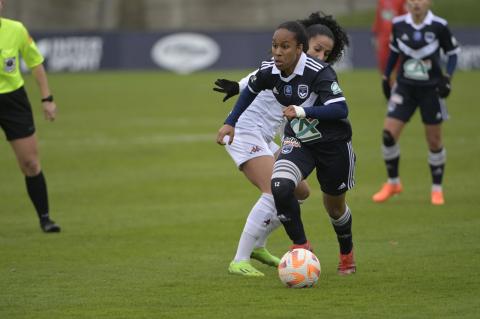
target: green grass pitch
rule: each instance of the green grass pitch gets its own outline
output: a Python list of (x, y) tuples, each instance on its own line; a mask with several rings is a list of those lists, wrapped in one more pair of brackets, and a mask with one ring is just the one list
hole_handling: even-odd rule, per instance
[[(370, 198), (386, 178), (380, 150), (381, 132), (386, 106), (380, 90), (380, 77), (374, 70), (339, 73), (340, 84), (348, 100), (354, 132), (353, 144), (357, 154), (356, 186), (347, 196), (352, 211), (358, 273), (349, 277), (339, 277), (336, 273), (338, 248), (335, 236), (324, 209), (316, 180), (309, 179), (314, 193), (302, 207), (307, 233), (322, 264), (321, 280), (315, 288), (299, 290), (283, 288), (274, 269), (253, 262), (267, 276), (258, 280), (227, 275), (227, 266), (232, 259), (246, 216), (259, 194), (236, 168), (223, 148), (215, 144), (215, 135), (233, 102), (221, 103), (221, 96), (211, 90), (216, 77), (239, 78), (247, 72), (208, 72), (182, 76), (159, 72), (76, 74), (52, 74), (50, 80), (59, 108), (58, 121), (47, 124), (42, 117), (37, 90), (31, 77), (27, 77), (27, 88), (34, 104), (43, 168), (48, 181), (52, 216), (62, 227), (62, 234), (42, 234), (10, 147), (3, 139), (0, 146), (0, 318), (391, 318), (478, 318), (480, 311), (480, 215), (479, 178), (480, 138), (478, 121), (480, 114), (479, 72), (457, 73), (453, 83), (453, 95), (448, 99), (451, 118), (444, 126), (445, 145), (448, 153), (445, 181), (446, 206), (433, 208), (429, 202), (430, 180), (423, 128), (417, 113), (401, 138), (402, 157), (400, 170), (405, 190), (403, 194), (384, 204), (374, 204)], [(282, 228), (269, 239), (269, 250), (280, 256), (288, 249), (289, 242)]]

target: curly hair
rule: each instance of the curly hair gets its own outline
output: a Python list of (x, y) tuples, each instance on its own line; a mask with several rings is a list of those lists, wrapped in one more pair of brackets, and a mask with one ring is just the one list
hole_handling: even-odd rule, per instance
[(327, 15), (321, 11), (310, 14), (310, 15), (307, 19), (299, 20), (297, 21), (300, 23), (307, 29), (309, 39), (317, 35), (324, 35), (330, 37), (334, 42), (334, 46), (331, 52), (327, 58), (325, 62), (333, 64), (339, 60), (342, 56), (344, 52), (345, 47), (349, 45), (349, 40), (346, 32), (344, 28), (339, 25), (332, 15)]

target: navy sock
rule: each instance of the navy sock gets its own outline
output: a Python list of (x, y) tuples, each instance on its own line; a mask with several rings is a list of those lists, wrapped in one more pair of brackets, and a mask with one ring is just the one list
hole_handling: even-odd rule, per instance
[(334, 229), (337, 235), (337, 239), (339, 243), (340, 248), (340, 252), (344, 255), (350, 253), (353, 247), (352, 232), (352, 218), (351, 213), (348, 206), (346, 212), (337, 220), (331, 220)]

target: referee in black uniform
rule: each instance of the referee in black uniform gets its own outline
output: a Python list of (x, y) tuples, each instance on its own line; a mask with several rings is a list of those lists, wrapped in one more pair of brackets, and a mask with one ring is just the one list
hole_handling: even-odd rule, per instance
[[(444, 99), (450, 94), (450, 80), (456, 67), (459, 49), (456, 41), (449, 29), (446, 20), (436, 16), (430, 11), (431, 0), (408, 0), (407, 5), (409, 13), (405, 15), (394, 18), (390, 47), (391, 51), (383, 79), (383, 90), (388, 101), (388, 113), (384, 123), (382, 149), (388, 175), (388, 180), (377, 193), (373, 195), (373, 201), (380, 203), (401, 192), (402, 188), (399, 177), (399, 169), (400, 149), (398, 143), (401, 132), (418, 107), (425, 127), (425, 133), (429, 149), (428, 160), (432, 177), (431, 201), (432, 205), (441, 205), (445, 203), (442, 187), (442, 182), (446, 157), (446, 151), (442, 141), (441, 123), (448, 117)], [(398, 59), (400, 66), (397, 78), (397, 84), (391, 92), (389, 78)], [(448, 58), (446, 69), (446, 73), (443, 72), (440, 59), (441, 49)]]
[(27, 192), (37, 212), (41, 228), (46, 233), (60, 232), (60, 227), (50, 219), (46, 181), (40, 165), (37, 142), (31, 106), (24, 87), (24, 82), (20, 72), (19, 53), (27, 65), (32, 71), (43, 97), (41, 101), (46, 120), (54, 121), (56, 114), (56, 105), (50, 91), (45, 70), (42, 63), (44, 59), (23, 24), (19, 22), (1, 17), (4, 1), (0, 0), (0, 57), (1, 61), (0, 78), (0, 125), (16, 156), (19, 165), (25, 177)]

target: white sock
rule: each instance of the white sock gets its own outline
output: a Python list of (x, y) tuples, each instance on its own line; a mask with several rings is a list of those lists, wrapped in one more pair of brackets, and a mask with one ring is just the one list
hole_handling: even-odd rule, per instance
[(440, 184), (432, 184), (432, 190), (431, 188), (432, 192), (433, 192), (437, 191), (442, 192), (442, 185)]
[(276, 228), (280, 225), (280, 222), (276, 216), (276, 212), (273, 197), (271, 194), (263, 193), (251, 210), (239, 241), (234, 261), (241, 261), (250, 260), (250, 255), (255, 247), (264, 247), (268, 235)]
[(400, 178), (398, 177), (394, 178), (388, 178), (388, 181), (386, 181), (390, 184), (400, 184)]
[(262, 194), (262, 198), (265, 195), (264, 204), (267, 204), (267, 200), (268, 201), (268, 205), (271, 212), (271, 216), (270, 221), (267, 226), (266, 224), (265, 230), (260, 236), (256, 242), (254, 248), (263, 247), (265, 247), (268, 236), (276, 229), (281, 225), (281, 223), (277, 216), (277, 213), (273, 197), (271, 194)]

